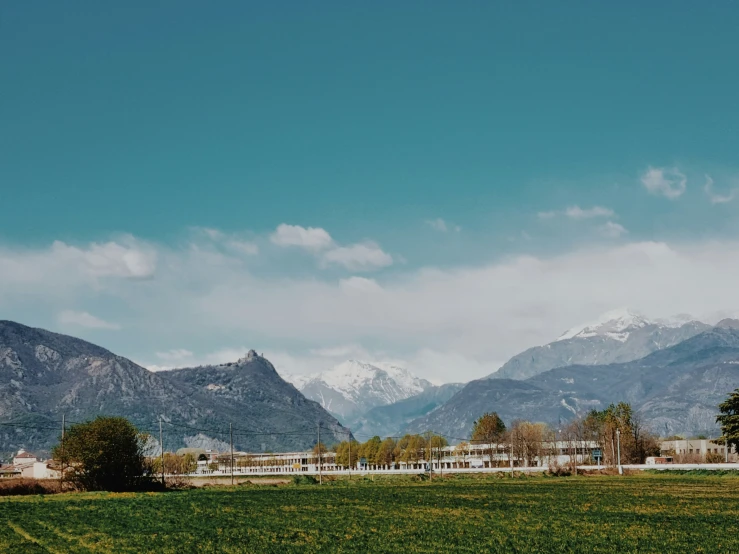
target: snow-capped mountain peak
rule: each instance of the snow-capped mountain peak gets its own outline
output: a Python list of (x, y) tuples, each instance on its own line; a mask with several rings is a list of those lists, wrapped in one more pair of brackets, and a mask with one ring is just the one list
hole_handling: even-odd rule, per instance
[(558, 341), (576, 338), (587, 338), (597, 336), (603, 336), (615, 339), (624, 342), (629, 338), (630, 331), (656, 323), (647, 319), (643, 316), (627, 308), (623, 308), (603, 313), (596, 321), (574, 327), (567, 331), (556, 340)]
[(290, 381), (307, 397), (320, 403), (327, 409), (340, 416), (344, 416), (376, 406), (390, 404), (419, 394), (432, 385), (428, 381), (418, 378), (405, 369), (386, 363), (368, 363), (355, 360), (347, 360), (325, 371), (306, 376), (286, 375), (285, 379)]
[(496, 372), (490, 376), (496, 378), (525, 379), (552, 369), (572, 365), (596, 365), (629, 362), (643, 357), (657, 350), (667, 348), (709, 329), (711, 326), (684, 314), (665, 319), (649, 319), (639, 313), (629, 309), (618, 309), (606, 313), (590, 323), (573, 327), (551, 343), (531, 348), (511, 358)]

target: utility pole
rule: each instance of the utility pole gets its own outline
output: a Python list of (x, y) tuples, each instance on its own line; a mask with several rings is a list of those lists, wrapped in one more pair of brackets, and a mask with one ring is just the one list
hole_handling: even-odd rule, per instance
[(426, 452), (426, 457), (428, 462), (429, 472), (429, 480), (432, 481), (433, 479), (433, 464), (431, 448), (431, 431), (426, 432), (427, 437)]
[(229, 424), (230, 436), (230, 452), (231, 464), (230, 462), (231, 470), (231, 485), (234, 486), (234, 459), (233, 442), (233, 438), (232, 423)]
[(164, 454), (163, 436), (162, 425), (162, 419), (161, 414), (159, 419), (160, 441), (161, 454), (162, 476), (162, 485), (165, 486), (165, 477)]
[(439, 454), (438, 459), (439, 457), (439, 463), (440, 477), (443, 477), (442, 457), (442, 450), (441, 441), (439, 441)]
[(725, 463), (728, 463), (729, 461), (729, 446), (728, 437), (724, 437), (725, 443)]
[(574, 466), (573, 464), (574, 470), (574, 474), (576, 477), (577, 473), (577, 467), (578, 457), (577, 459), (578, 451), (578, 447), (577, 449), (578, 442), (578, 438), (576, 434), (574, 442), (574, 455), (575, 453), (574, 460)]
[(509, 454), (510, 474), (512, 478), (513, 476), (513, 470), (514, 466), (513, 459), (513, 437), (511, 432), (510, 440), (509, 449), (510, 447)]
[(317, 426), (318, 432), (318, 441), (317, 445), (318, 455), (318, 463), (319, 481), (319, 485), (322, 484), (322, 466), (321, 451), (320, 430), (321, 426), (320, 421)]
[(65, 455), (64, 450), (65, 428), (65, 414), (62, 414), (62, 421), (61, 444), (61, 458), (60, 465), (61, 463), (60, 478), (60, 489), (61, 491), (63, 486), (64, 470), (64, 459)]
[(349, 452), (349, 458), (348, 462), (349, 472), (349, 480), (351, 480), (352, 459), (351, 454), (351, 445), (352, 441), (351, 432), (349, 429), (349, 440), (348, 438), (349, 444), (348, 450)]
[(623, 473), (623, 469), (621, 463), (620, 441), (620, 433), (621, 435), (620, 429), (617, 429), (617, 433), (618, 455), (618, 471), (621, 476)]

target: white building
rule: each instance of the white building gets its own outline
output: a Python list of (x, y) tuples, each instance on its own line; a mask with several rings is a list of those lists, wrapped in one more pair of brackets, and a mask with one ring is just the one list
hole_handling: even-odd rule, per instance
[(29, 466), (37, 462), (38, 458), (34, 455), (22, 449), (13, 457), (12, 465), (16, 467), (21, 469), (27, 466)]
[(660, 450), (663, 455), (671, 455), (677, 459), (674, 461), (695, 459), (695, 461), (705, 461), (708, 454), (712, 455), (717, 458), (722, 457), (724, 461), (728, 455), (729, 461), (736, 461), (736, 454), (733, 449), (729, 449), (728, 453), (725, 445), (721, 445), (714, 442), (710, 439), (678, 439), (661, 441), (660, 446)]
[[(442, 447), (441, 452), (434, 450), (430, 467), (435, 471), (465, 469), (545, 467), (551, 464), (566, 465), (574, 458), (578, 464), (593, 463), (592, 453), (598, 448), (597, 442), (589, 441), (557, 441), (542, 444), (539, 450), (540, 454), (525, 456), (515, 453), (511, 459), (508, 444), (493, 445), (492, 464), (490, 458), (490, 445), (473, 444)], [(233, 452), (234, 475), (260, 474), (275, 474), (318, 473), (318, 456), (312, 451), (273, 454), (261, 453)], [(371, 461), (359, 459), (351, 471), (380, 471), (393, 472), (428, 471), (429, 461), (422, 459), (407, 462), (397, 461), (390, 464), (377, 464)], [(208, 462), (198, 462), (197, 475), (222, 475), (231, 473), (231, 453), (210, 454)], [(328, 474), (347, 469), (336, 464), (336, 452), (326, 452), (321, 455), (321, 471)]]
[(38, 461), (21, 469), (21, 476), (25, 478), (42, 479), (59, 479), (60, 475), (59, 470), (50, 468), (48, 462), (38, 462)]

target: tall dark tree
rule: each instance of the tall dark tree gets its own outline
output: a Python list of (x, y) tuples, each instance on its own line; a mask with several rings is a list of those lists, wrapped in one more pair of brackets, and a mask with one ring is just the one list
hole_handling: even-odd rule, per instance
[(739, 450), (739, 388), (729, 395), (726, 401), (722, 402), (719, 406), (720, 413), (716, 418), (717, 423), (721, 424), (722, 436), (720, 440), (720, 444), (727, 444)]
[(506, 430), (505, 424), (496, 412), (484, 414), (474, 422), (472, 431), (471, 442), (486, 445), (491, 467), (493, 465), (494, 454), (498, 444), (503, 440)]
[(69, 469), (65, 472), (65, 476), (79, 487), (87, 490), (127, 491), (140, 489), (145, 483), (147, 470), (143, 451), (144, 437), (127, 419), (120, 417), (98, 417), (97, 419), (84, 423), (74, 425), (65, 433), (64, 448), (59, 445), (54, 448), (53, 456)]

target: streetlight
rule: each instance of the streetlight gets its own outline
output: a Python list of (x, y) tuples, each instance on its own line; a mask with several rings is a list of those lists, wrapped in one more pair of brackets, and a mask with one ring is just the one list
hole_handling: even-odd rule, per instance
[(618, 456), (618, 471), (621, 476), (623, 473), (623, 469), (621, 464), (620, 443), (620, 433), (621, 435), (620, 429), (615, 430), (617, 434)]

